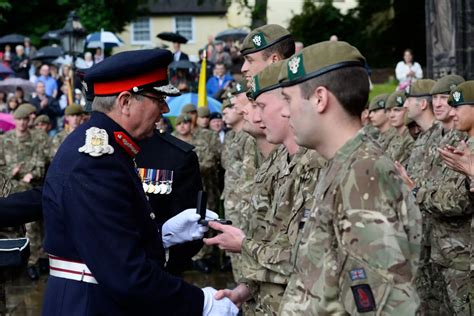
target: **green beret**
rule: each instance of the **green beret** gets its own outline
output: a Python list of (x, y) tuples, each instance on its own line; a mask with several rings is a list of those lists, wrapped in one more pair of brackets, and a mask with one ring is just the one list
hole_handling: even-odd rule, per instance
[(406, 96), (409, 97), (418, 97), (431, 96), (431, 91), (436, 82), (434, 80), (428, 79), (422, 79), (416, 81), (409, 86), (406, 91)]
[(244, 56), (250, 54), (263, 50), (284, 40), (288, 38), (291, 38), (291, 34), (286, 29), (279, 25), (273, 24), (268, 24), (253, 30), (247, 35), (242, 44), (241, 50), (241, 54)]
[(29, 104), (22, 104), (14, 111), (13, 115), (14, 119), (22, 119), (29, 118), (29, 115), (36, 111), (31, 111)]
[(405, 100), (406, 100), (405, 91), (401, 90), (399, 90), (389, 95), (386, 101), (385, 109), (389, 109), (397, 107), (403, 107)]
[(389, 95), (390, 94), (385, 93), (384, 94), (380, 94), (374, 97), (371, 101), (368, 108), (370, 112), (371, 111), (372, 111), (386, 108), (386, 101)]
[(464, 78), (458, 75), (456, 75), (450, 74), (452, 75), (447, 75), (443, 77), (438, 80), (430, 91), (431, 95), (440, 94), (448, 94), (458, 85), (464, 82)]
[(198, 107), (197, 112), (197, 116), (200, 117), (209, 117), (210, 115), (210, 111), (208, 107), (206, 106), (201, 106), (203, 107)]
[(84, 110), (82, 106), (73, 103), (65, 108), (65, 114), (66, 116), (71, 115), (82, 115), (84, 112)]
[(225, 98), (222, 103), (222, 111), (226, 108), (231, 108), (232, 106), (232, 105), (229, 98)]
[(279, 83), (278, 78), (280, 72), (284, 61), (279, 61), (268, 66), (262, 71), (253, 77), (250, 84), (251, 88), (251, 92), (250, 96), (254, 101), (261, 94), (281, 87)]
[(236, 84), (235, 85), (230, 91), (231, 95), (237, 95), (243, 93), (248, 93), (246, 92), (250, 89), (248, 88), (249, 84), (248, 81), (244, 78)]
[(474, 105), (474, 81), (466, 81), (466, 82), (459, 84), (456, 88), (451, 91), (448, 101), (448, 104), (452, 106), (453, 107), (457, 107), (463, 105)]
[(178, 125), (184, 122), (190, 122), (191, 120), (191, 118), (186, 114), (181, 114), (177, 117), (176, 117), (175, 121), (175, 125)]
[(35, 113), (36, 113), (36, 107), (31, 104), (27, 103), (24, 103), (19, 106), (19, 107), (23, 107), (25, 109), (30, 113), (28, 114)]
[(43, 123), (50, 124), (50, 119), (47, 115), (43, 114), (41, 115), (39, 115), (34, 121), (35, 126), (36, 124)]
[[(336, 42), (332, 41), (326, 41), (320, 43), (314, 44), (305, 48), (298, 54), (287, 59), (281, 69), (279, 76), (279, 81), (282, 86), (291, 86), (319, 76), (335, 70), (347, 67), (364, 67), (365, 63), (365, 59), (357, 49), (346, 42), (340, 41)], [(340, 80), (346, 80), (345, 78)]]
[(194, 106), (195, 105), (190, 103), (186, 105), (182, 108), (181, 113), (182, 114), (188, 114), (192, 112), (196, 112), (196, 107)]

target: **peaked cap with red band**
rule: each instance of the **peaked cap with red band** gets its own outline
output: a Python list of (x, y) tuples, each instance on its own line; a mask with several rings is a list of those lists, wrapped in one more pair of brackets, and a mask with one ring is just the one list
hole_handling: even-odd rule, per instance
[(131, 91), (137, 93), (146, 90), (165, 95), (172, 96), (180, 95), (179, 90), (169, 83), (167, 70), (168, 66), (173, 60), (173, 56), (170, 51), (162, 49), (148, 49), (144, 50), (125, 51), (111, 56), (90, 68), (85, 75), (85, 81), (92, 84), (95, 96), (107, 96), (116, 95), (124, 91)]

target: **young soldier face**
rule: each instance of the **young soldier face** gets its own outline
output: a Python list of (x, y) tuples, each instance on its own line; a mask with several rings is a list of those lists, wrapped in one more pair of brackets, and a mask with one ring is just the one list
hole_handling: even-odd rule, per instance
[(29, 119), (27, 118), (23, 118), (21, 119), (15, 119), (15, 129), (20, 132), (24, 132), (28, 129), (28, 125)]
[(390, 125), (393, 127), (398, 128), (404, 125), (404, 121), (405, 117), (406, 109), (401, 107), (395, 107), (390, 109), (389, 110), (389, 115)]
[(244, 76), (247, 80), (251, 80), (252, 77), (260, 72), (265, 68), (271, 63), (271, 59), (269, 58), (265, 60), (263, 56), (263, 51), (261, 51), (250, 54), (244, 56), (244, 63), (241, 68), (241, 71)]
[(388, 119), (386, 114), (385, 109), (376, 109), (378, 110), (373, 110), (369, 112), (369, 118), (373, 126), (378, 127), (380, 127), (384, 125)]
[(451, 109), (450, 115), (453, 119), (455, 129), (460, 131), (467, 132), (472, 137), (474, 130), (474, 105), (462, 105)]
[(188, 136), (191, 130), (191, 125), (189, 121), (184, 121), (186, 122), (181, 122), (180, 124), (176, 125), (176, 130), (178, 134), (182, 136)]
[(317, 128), (316, 117), (314, 107), (310, 100), (307, 100), (302, 97), (301, 91), (299, 85), (295, 85), (293, 86), (282, 88), (282, 93), (283, 97), (289, 105), (289, 114), (290, 128), (294, 131), (296, 142), (298, 145), (314, 149), (315, 138), (317, 138), (318, 133)]
[(440, 121), (443, 122), (447, 121), (451, 119), (450, 115), (451, 106), (449, 106), (448, 101), (449, 95), (441, 94), (437, 94), (432, 97), (433, 111), (435, 118)]
[(260, 94), (257, 99), (257, 111), (260, 115), (262, 124), (265, 128), (264, 131), (267, 141), (273, 144), (282, 144), (290, 131), (289, 126), (289, 118), (282, 115), (282, 113), (287, 106), (287, 101), (281, 97), (281, 88)]

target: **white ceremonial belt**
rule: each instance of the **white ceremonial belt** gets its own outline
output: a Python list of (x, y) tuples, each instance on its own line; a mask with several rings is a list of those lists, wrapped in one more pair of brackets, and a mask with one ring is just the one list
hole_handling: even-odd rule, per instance
[(51, 276), (84, 282), (89, 283), (98, 284), (97, 280), (93, 276), (89, 269), (84, 263), (77, 261), (66, 259), (51, 255), (49, 255), (50, 273)]

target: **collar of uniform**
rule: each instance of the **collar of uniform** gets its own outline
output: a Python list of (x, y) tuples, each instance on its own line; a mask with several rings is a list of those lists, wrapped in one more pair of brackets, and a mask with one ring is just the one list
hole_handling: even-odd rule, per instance
[(100, 112), (92, 112), (90, 120), (90, 125), (105, 129), (109, 136), (109, 140), (113, 140), (116, 141), (111, 143), (116, 145), (114, 146), (122, 149), (126, 153), (133, 158), (140, 151), (140, 147), (136, 144), (135, 140), (131, 137), (127, 131), (112, 119), (105, 114)]
[(368, 141), (367, 137), (365, 135), (363, 128), (353, 137), (353, 138), (348, 141), (337, 151), (335, 156), (331, 159), (329, 160), (340, 161), (344, 161), (362, 144), (366, 141)]

